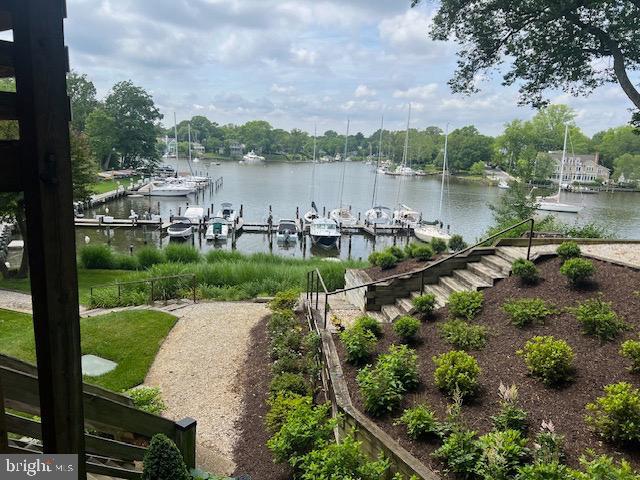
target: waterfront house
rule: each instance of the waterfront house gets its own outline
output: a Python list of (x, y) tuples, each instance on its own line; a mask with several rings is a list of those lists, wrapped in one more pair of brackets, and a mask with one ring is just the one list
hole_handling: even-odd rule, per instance
[(243, 155), (245, 146), (241, 143), (237, 141), (233, 140), (229, 142), (228, 146), (220, 146), (218, 153), (221, 155), (225, 155), (227, 151), (231, 157), (239, 157)]
[(548, 153), (555, 162), (555, 170), (550, 179), (555, 183), (590, 183), (598, 181), (605, 183), (609, 182), (611, 171), (599, 163), (599, 154), (568, 154), (565, 160), (563, 171), (562, 179), (560, 179), (560, 174), (562, 159), (562, 151), (553, 151)]
[(192, 153), (196, 155), (203, 155), (205, 152), (205, 148), (201, 143), (197, 142), (192, 142), (191, 147)]

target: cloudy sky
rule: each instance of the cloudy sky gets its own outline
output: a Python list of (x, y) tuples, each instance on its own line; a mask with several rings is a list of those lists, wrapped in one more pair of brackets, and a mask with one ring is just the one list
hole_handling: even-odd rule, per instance
[[(302, 128), (311, 132), (315, 123), (320, 133), (327, 129), (343, 130), (349, 116), (353, 130), (369, 133), (377, 129), (384, 110), (386, 128), (401, 129), (406, 121), (406, 103), (413, 103), (412, 127), (450, 124), (457, 127), (473, 123), (485, 134), (499, 134), (504, 123), (514, 118), (528, 119), (533, 113), (529, 108), (517, 107), (517, 91), (499, 86), (499, 78), (487, 81), (481, 93), (470, 97), (452, 94), (446, 83), (455, 68), (455, 45), (428, 40), (427, 34), (432, 13), (429, 5), (410, 10), (408, 0), (67, 0), (68, 14), (66, 33), (73, 69), (90, 75), (102, 96), (119, 80), (129, 79), (151, 92), (165, 117), (165, 123), (172, 123), (174, 110), (179, 121), (199, 113), (219, 123), (241, 123), (253, 119), (265, 119), (281, 129)], [(630, 103), (617, 85), (608, 85), (585, 100), (551, 92), (552, 99), (576, 108), (580, 125), (588, 134), (628, 122)]]

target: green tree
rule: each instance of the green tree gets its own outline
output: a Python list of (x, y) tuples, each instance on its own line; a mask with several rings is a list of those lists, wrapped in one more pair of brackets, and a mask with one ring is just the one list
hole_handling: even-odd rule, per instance
[(67, 89), (70, 101), (72, 114), (71, 126), (78, 132), (84, 132), (88, 116), (93, 112), (98, 105), (96, 97), (96, 89), (94, 85), (85, 74), (80, 74), (72, 70), (67, 77)]
[(454, 172), (464, 170), (468, 170), (474, 163), (481, 162), (490, 162), (492, 155), (493, 138), (480, 134), (474, 126), (467, 126), (462, 128), (455, 130), (449, 135), (448, 148), (448, 161), (449, 169)]
[(74, 200), (85, 200), (89, 198), (93, 192), (91, 190), (91, 184), (95, 182), (97, 170), (97, 164), (92, 154), (88, 137), (84, 134), (78, 132), (71, 128), (70, 133), (70, 151), (72, 172), (73, 184), (73, 194)]
[(531, 217), (536, 212), (537, 203), (530, 191), (530, 187), (522, 182), (511, 182), (510, 187), (501, 198), (498, 204), (489, 205), (497, 225), (496, 229), (498, 230), (503, 227), (513, 224)]
[(485, 163), (481, 161), (478, 161), (473, 164), (469, 169), (469, 173), (474, 176), (484, 176), (485, 168)]
[(615, 159), (614, 164), (614, 178), (619, 179), (622, 174), (627, 182), (636, 182), (640, 181), (640, 154), (626, 153)]
[(91, 148), (101, 170), (105, 170), (116, 167), (118, 158), (118, 154), (115, 147), (118, 140), (118, 132), (115, 120), (103, 107), (96, 108), (88, 117), (86, 124), (86, 133), (88, 137)]
[[(450, 83), (455, 92), (473, 93), (478, 90), (477, 83), (482, 74), (511, 60), (508, 70), (502, 78), (505, 85), (519, 84), (521, 103), (539, 107), (547, 104), (544, 95), (546, 89), (560, 89), (575, 95), (589, 94), (601, 84), (617, 82), (637, 109), (640, 118), (640, 93), (629, 77), (629, 72), (640, 69), (640, 30), (637, 25), (640, 14), (640, 2), (636, 0), (618, 0), (606, 2), (599, 0), (441, 0), (431, 33), (433, 39), (446, 41), (453, 37), (460, 46), (458, 68)], [(412, 0), (413, 7), (422, 0)]]
[(621, 126), (601, 132), (595, 134), (593, 138), (597, 151), (600, 153), (602, 164), (611, 169), (614, 165), (614, 160), (626, 153), (635, 154), (640, 154), (640, 136), (635, 133), (633, 127), (629, 126)]
[(269, 122), (261, 120), (256, 120), (247, 122), (240, 127), (240, 137), (242, 142), (246, 145), (247, 149), (267, 153), (271, 153), (272, 140), (271, 135), (272, 127)]

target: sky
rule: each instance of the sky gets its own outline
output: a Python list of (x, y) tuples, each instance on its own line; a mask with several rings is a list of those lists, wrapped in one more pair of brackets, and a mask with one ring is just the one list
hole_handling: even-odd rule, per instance
[[(315, 124), (319, 133), (329, 129), (344, 132), (349, 117), (352, 132), (370, 133), (379, 128), (381, 115), (385, 114), (385, 129), (405, 129), (408, 103), (412, 103), (412, 128), (422, 128), (432, 125), (455, 128), (473, 123), (484, 134), (497, 135), (505, 123), (515, 118), (528, 119), (536, 112), (517, 105), (517, 89), (501, 86), (499, 73), (483, 81), (481, 93), (470, 96), (452, 94), (447, 83), (455, 69), (456, 44), (431, 41), (427, 35), (435, 7), (431, 1), (411, 10), (408, 0), (67, 0), (66, 38), (73, 70), (87, 74), (97, 87), (99, 97), (104, 97), (115, 82), (128, 79), (150, 92), (164, 116), (165, 125), (172, 125), (174, 111), (179, 121), (200, 114), (219, 124), (244, 122), (261, 118), (282, 129), (300, 128), (313, 134)], [(588, 134), (629, 122), (631, 103), (616, 83), (601, 87), (589, 98), (575, 98), (555, 91), (548, 94), (555, 103), (567, 103), (577, 111), (577, 123)]]

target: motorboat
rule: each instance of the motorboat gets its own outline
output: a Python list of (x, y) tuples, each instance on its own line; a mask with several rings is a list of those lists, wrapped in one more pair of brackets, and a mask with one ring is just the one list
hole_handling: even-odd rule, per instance
[(498, 184), (498, 188), (502, 189), (506, 189), (505, 190), (510, 188), (508, 183), (504, 180), (500, 180)]
[(243, 156), (243, 162), (246, 163), (260, 163), (265, 161), (265, 157), (258, 155), (253, 151), (250, 151), (250, 152)]
[(304, 214), (303, 218), (305, 226), (307, 226), (311, 224), (315, 219), (320, 218), (320, 214), (318, 213), (317, 208), (314, 201), (313, 203), (312, 201), (311, 209)]
[(411, 167), (400, 165), (393, 171), (388, 171), (384, 172), (388, 175), (401, 176), (413, 176), (417, 174), (415, 172)]
[(225, 240), (228, 238), (230, 226), (228, 220), (221, 217), (215, 217), (209, 221), (207, 229), (205, 233), (205, 239), (212, 241), (221, 240)]
[(243, 222), (242, 218), (238, 214), (231, 203), (225, 202), (221, 204), (221, 208), (215, 216), (220, 217), (226, 219), (234, 229), (240, 230), (242, 226)]
[(330, 212), (330, 218), (334, 220), (339, 226), (344, 227), (350, 227), (355, 226), (357, 222), (357, 217), (353, 216), (350, 209), (346, 207), (342, 207), (335, 209)]
[(144, 194), (150, 196), (179, 197), (187, 196), (195, 192), (195, 189), (191, 187), (178, 182), (174, 183), (168, 182), (159, 183), (151, 182), (148, 187), (143, 193)]
[(430, 242), (434, 239), (439, 239), (448, 242), (451, 238), (451, 236), (447, 230), (443, 228), (442, 223), (438, 222), (433, 224), (429, 223), (422, 223), (414, 228), (414, 235), (420, 240), (424, 242)]
[(421, 218), (421, 214), (413, 209), (407, 206), (408, 205), (401, 204), (398, 209), (394, 211), (393, 215), (393, 219), (394, 223), (398, 224), (404, 227), (408, 227), (413, 228), (420, 224)]
[(277, 242), (287, 244), (292, 243), (296, 243), (297, 240), (298, 228), (297, 224), (295, 220), (287, 219), (281, 219), (278, 224), (277, 233)]
[(335, 248), (340, 237), (340, 231), (337, 222), (331, 218), (321, 217), (312, 221), (310, 228), (310, 233), (312, 244), (324, 249), (330, 249)]
[(189, 218), (183, 217), (174, 217), (172, 222), (167, 229), (168, 237), (175, 238), (186, 239), (191, 237), (193, 233), (192, 224)]
[(390, 224), (393, 220), (393, 212), (389, 208), (382, 206), (374, 206), (374, 207), (366, 211), (364, 215), (366, 223), (370, 225), (385, 225)]
[(189, 206), (185, 211), (183, 216), (191, 221), (192, 225), (198, 225), (204, 220), (205, 214), (205, 208), (198, 206)]

